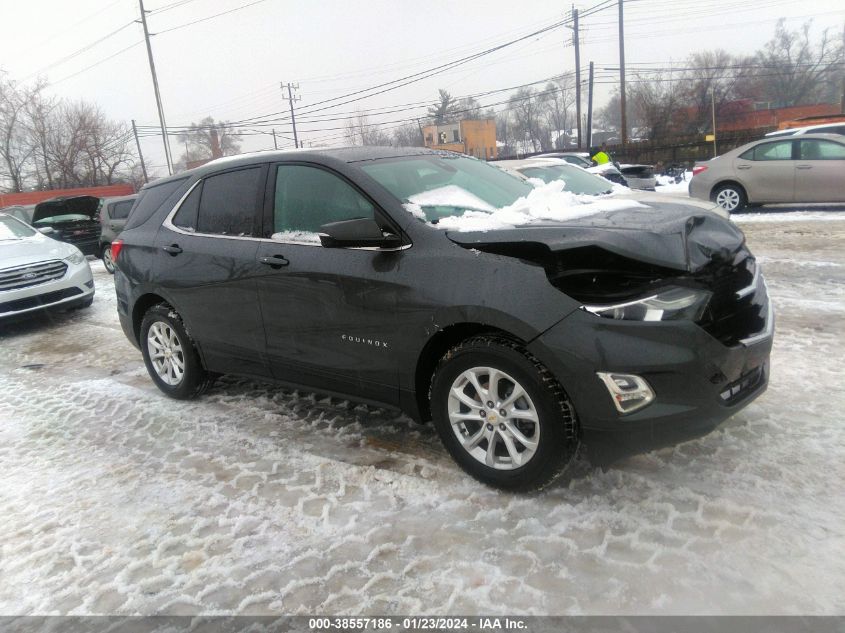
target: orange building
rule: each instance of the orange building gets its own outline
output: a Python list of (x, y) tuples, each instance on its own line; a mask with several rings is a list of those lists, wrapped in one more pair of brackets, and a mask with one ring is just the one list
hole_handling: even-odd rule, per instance
[(496, 126), (494, 118), (484, 120), (463, 120), (458, 122), (425, 126), (423, 132), (426, 147), (463, 153), (485, 160), (497, 159), (496, 132)]

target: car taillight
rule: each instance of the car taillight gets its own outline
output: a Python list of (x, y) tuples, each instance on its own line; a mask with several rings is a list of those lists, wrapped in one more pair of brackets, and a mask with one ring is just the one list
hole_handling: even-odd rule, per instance
[(692, 171), (693, 176), (697, 175), (707, 170), (709, 168), (706, 166), (695, 166)]
[(123, 243), (123, 239), (117, 239), (112, 242), (111, 247), (111, 256), (113, 261), (117, 261), (119, 254), (122, 249)]

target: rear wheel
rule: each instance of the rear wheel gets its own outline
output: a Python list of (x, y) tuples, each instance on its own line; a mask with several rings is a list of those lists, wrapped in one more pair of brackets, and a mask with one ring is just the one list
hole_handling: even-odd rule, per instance
[(719, 187), (714, 190), (712, 196), (712, 200), (718, 204), (724, 209), (730, 213), (739, 211), (747, 205), (747, 197), (745, 191), (741, 186), (733, 184), (727, 184)]
[(101, 253), (101, 257), (104, 265), (106, 269), (110, 274), (114, 274), (115, 268), (111, 248), (111, 244), (106, 244), (103, 248)]
[(456, 462), (469, 474), (485, 484), (508, 490), (536, 490), (544, 487), (556, 479), (571, 462), (578, 448), (577, 423), (574, 407), (562, 387), (545, 367), (517, 343), (500, 337), (480, 336), (471, 338), (449, 351), (439, 363), (432, 382), (431, 405), (434, 422), (443, 443)]
[(141, 326), (141, 345), (143, 357), (149, 374), (159, 389), (167, 395), (177, 399), (191, 399), (203, 393), (213, 381), (213, 377), (202, 366), (197, 350), (180, 317), (171, 307), (165, 304), (159, 304), (152, 307), (145, 313)]

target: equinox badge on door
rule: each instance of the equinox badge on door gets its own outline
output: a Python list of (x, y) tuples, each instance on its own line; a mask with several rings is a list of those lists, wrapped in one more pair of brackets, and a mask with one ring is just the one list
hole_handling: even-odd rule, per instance
[(349, 342), (369, 345), (374, 347), (387, 348), (388, 346), (387, 342), (362, 337), (343, 334), (341, 337), (343, 341)]

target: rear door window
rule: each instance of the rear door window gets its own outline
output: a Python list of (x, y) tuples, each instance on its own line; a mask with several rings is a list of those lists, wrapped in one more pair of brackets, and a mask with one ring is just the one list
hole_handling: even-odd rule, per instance
[(232, 236), (256, 236), (256, 212), (259, 193), (259, 185), (263, 168), (259, 166), (224, 173), (208, 177), (203, 181), (196, 226), (197, 232)]
[(831, 141), (823, 140), (810, 139), (800, 141), (799, 150), (800, 160), (845, 160), (845, 145)]

